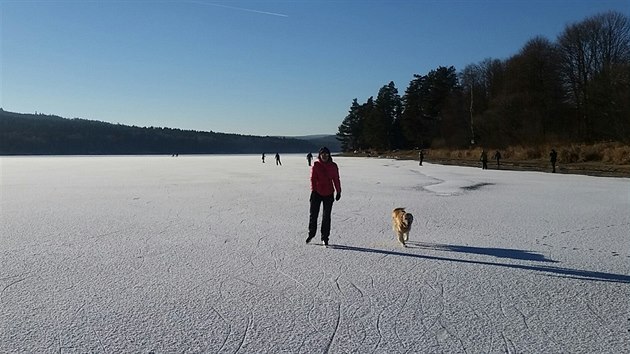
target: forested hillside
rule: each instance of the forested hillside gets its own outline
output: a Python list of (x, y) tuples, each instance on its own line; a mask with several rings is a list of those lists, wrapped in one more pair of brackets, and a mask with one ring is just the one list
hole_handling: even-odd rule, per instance
[(266, 137), (195, 131), (165, 128), (129, 126), (82, 119), (68, 119), (53, 115), (31, 114), (24, 114), (9, 112), (0, 109), (0, 155), (48, 155), (52, 154), (71, 155), (116, 154), (201, 154), (228, 153), (305, 153), (319, 150), (317, 143), (297, 139), (277, 137)]
[(622, 13), (608, 12), (591, 17), (577, 23), (567, 25), (554, 42), (542, 37), (532, 38), (513, 56), (504, 60), (489, 58), (478, 63), (469, 65), (459, 72), (453, 67), (441, 66), (423, 75), (415, 74), (401, 97), (393, 81), (382, 87), (375, 98), (371, 96), (364, 104), (354, 99), (347, 115), (339, 127), (337, 135), (344, 151), (431, 148), (457, 149), (474, 147), (503, 148), (510, 146), (536, 146), (550, 144), (589, 143), (607, 141), (630, 143), (630, 19)]

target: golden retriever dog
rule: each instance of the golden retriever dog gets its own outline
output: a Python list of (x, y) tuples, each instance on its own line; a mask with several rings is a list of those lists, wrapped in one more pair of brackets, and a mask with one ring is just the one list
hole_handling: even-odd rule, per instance
[(398, 241), (404, 246), (409, 239), (409, 234), (413, 221), (413, 216), (411, 213), (407, 213), (404, 208), (395, 208), (392, 212), (393, 230), (396, 232)]

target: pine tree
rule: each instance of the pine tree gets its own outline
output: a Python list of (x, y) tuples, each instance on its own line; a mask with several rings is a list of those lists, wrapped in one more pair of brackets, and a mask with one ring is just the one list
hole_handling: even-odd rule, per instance
[(361, 112), (362, 108), (358, 103), (356, 97), (353, 101), (348, 114), (339, 127), (337, 135), (337, 139), (341, 142), (342, 151), (349, 151), (360, 150), (362, 147), (360, 142), (362, 134), (364, 117), (363, 117)]
[(393, 81), (384, 86), (380, 89), (374, 104), (374, 108), (370, 115), (366, 115), (366, 139), (369, 145), (377, 149), (392, 149), (394, 134), (394, 122), (398, 120), (402, 111), (402, 102), (397, 89)]

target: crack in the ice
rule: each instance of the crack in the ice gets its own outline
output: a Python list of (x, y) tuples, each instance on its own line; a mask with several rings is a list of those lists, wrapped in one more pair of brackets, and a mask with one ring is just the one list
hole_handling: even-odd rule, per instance
[(330, 352), (330, 348), (334, 341), (339, 328), (340, 323), (341, 319), (341, 304), (337, 304), (337, 316), (335, 326), (332, 334), (328, 342), (324, 352), (329, 353)]
[(2, 301), (5, 291), (9, 288), (15, 285), (32, 277), (33, 276), (26, 276), (28, 277), (21, 278), (10, 283), (3, 287), (3, 288), (0, 292), (0, 301)]

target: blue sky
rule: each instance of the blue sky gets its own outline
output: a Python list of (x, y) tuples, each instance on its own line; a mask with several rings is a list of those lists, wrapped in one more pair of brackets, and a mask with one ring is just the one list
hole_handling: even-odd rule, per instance
[(7, 111), (54, 114), (70, 118), (77, 117), (131, 125), (166, 127), (242, 134), (291, 136), (336, 133), (354, 98), (363, 102), (392, 80), (402, 96), (414, 74), (424, 74), (440, 66), (454, 66), (459, 72), (467, 65), (489, 58), (505, 59), (517, 53), (526, 41), (538, 35), (554, 40), (567, 24), (580, 21), (597, 13), (614, 10), (630, 15), (630, 0), (462, 0), (456, 1), (400, 0), (268, 1), (144, 0), (0, 1), (0, 106)]

